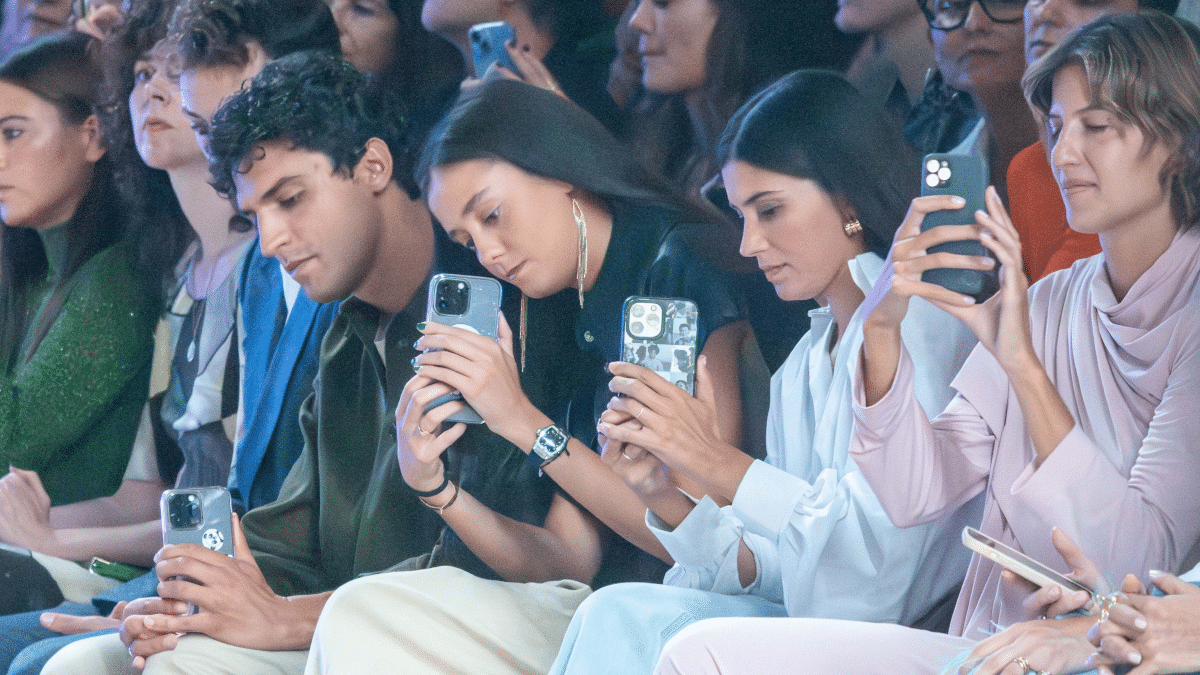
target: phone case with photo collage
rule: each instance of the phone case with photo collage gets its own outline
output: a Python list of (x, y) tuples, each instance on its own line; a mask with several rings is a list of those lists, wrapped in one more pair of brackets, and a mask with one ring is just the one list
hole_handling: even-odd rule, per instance
[(648, 368), (694, 396), (698, 312), (695, 303), (688, 299), (641, 297), (633, 296), (625, 301), (622, 316), (622, 360)]

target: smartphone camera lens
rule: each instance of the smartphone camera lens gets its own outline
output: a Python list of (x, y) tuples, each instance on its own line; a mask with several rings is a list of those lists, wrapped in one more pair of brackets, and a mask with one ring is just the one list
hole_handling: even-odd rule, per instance
[(435, 300), (435, 305), (438, 313), (444, 315), (463, 315), (468, 311), (470, 304), (470, 287), (466, 282), (459, 280), (447, 279), (439, 282), (436, 289)]
[(200, 526), (202, 519), (202, 507), (198, 496), (193, 493), (179, 493), (171, 496), (168, 506), (168, 511), (171, 527), (175, 529), (194, 529)]

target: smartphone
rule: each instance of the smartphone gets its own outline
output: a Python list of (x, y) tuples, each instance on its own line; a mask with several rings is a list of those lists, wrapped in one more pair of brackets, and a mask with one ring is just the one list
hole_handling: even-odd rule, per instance
[(968, 526), (962, 530), (962, 543), (970, 549), (1010, 570), (1025, 579), (1041, 587), (1052, 585), (1059, 585), (1065, 592), (1084, 591), (1092, 595), (1094, 591), (1073, 580), (974, 528)]
[[(160, 499), (160, 514), (164, 545), (187, 543), (193, 543), (234, 558), (232, 519), (232, 505), (229, 491), (224, 486), (165, 490)], [(189, 602), (187, 614), (196, 614), (197, 608)]]
[(495, 63), (510, 70), (514, 73), (520, 75), (520, 71), (506, 49), (506, 44), (515, 39), (515, 33), (508, 23), (499, 21), (473, 25), (468, 32), (468, 36), (471, 46), (475, 73), (476, 77), (482, 78), (491, 64)]
[(123, 563), (109, 561), (99, 557), (93, 557), (89, 565), (89, 571), (93, 574), (118, 581), (124, 583), (143, 575), (150, 570)]
[[(498, 336), (499, 324), (498, 319), (502, 296), (501, 284), (494, 278), (465, 275), (439, 274), (432, 278), (429, 284), (426, 321), (455, 326), (494, 339)], [(482, 418), (468, 405), (461, 411), (450, 415), (444, 422), (455, 423), (482, 424)], [(451, 401), (462, 400), (461, 394), (452, 392), (434, 400), (425, 407), (426, 412)]]
[(677, 298), (632, 297), (626, 299), (623, 307), (621, 360), (648, 368), (684, 390), (690, 395), (694, 395), (698, 312), (695, 303), (690, 300)]
[[(961, 209), (937, 211), (926, 215), (921, 226), (922, 231), (941, 225), (975, 224), (974, 212), (986, 209), (984, 194), (989, 181), (989, 173), (986, 160), (978, 155), (936, 153), (926, 155), (922, 164), (921, 195), (956, 195), (967, 201)], [(999, 289), (998, 264), (989, 270), (942, 268), (928, 270), (923, 273), (922, 280), (974, 298), (978, 302), (983, 302)], [(929, 253), (944, 251), (969, 256), (992, 256), (979, 240), (964, 240), (941, 244), (930, 248)]]

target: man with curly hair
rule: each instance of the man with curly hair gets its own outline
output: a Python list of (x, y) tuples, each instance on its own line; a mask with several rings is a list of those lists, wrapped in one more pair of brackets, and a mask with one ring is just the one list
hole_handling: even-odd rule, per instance
[[(539, 539), (556, 488), (522, 452), (482, 426), (467, 428), (446, 456), (446, 474), (463, 494), (456, 510), (467, 504), (489, 511), (474, 533), (444, 529), (441, 511), (405, 485), (397, 457), (395, 410), (412, 370), (429, 280), (436, 272), (481, 273), (468, 251), (452, 244), (434, 223), (411, 176), (414, 153), (435, 118), (435, 110), (421, 118), (338, 58), (306, 52), (275, 61), (216, 112), (209, 137), (212, 180), (258, 227), (264, 253), (278, 259), (315, 302), (345, 299), (321, 349), (320, 369), (301, 413), (305, 449), (275, 503), (249, 511), (234, 533), (234, 560), (195, 545), (167, 546), (158, 555), (159, 592), (181, 613), (187, 601), (201, 608), (196, 615), (127, 613), (121, 635), (88, 639), (63, 650), (46, 667), (43, 673), (130, 672), (129, 654), (146, 673), (303, 673), (318, 616), (335, 589), (363, 575), (387, 571), (422, 570), (453, 580), (463, 573), (496, 580), (486, 547), (476, 558), (476, 541), (487, 540), (506, 550), (535, 550), (519, 536)], [(544, 588), (521, 596), (532, 633), (538, 626), (538, 601), (553, 608), (564, 627), (577, 604), (591, 592), (584, 582), (513, 585)], [(521, 377), (536, 392), (540, 376), (535, 365)], [(566, 540), (563, 555), (583, 559), (588, 551), (578, 551)], [(503, 629), (522, 620), (514, 615), (497, 625)]]

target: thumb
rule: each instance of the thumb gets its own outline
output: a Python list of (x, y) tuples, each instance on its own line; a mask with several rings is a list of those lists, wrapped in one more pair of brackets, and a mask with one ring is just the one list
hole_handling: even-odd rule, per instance
[(244, 533), (238, 514), (234, 513), (232, 517), (233, 538), (235, 558), (249, 563), (257, 568), (257, 564)]
[(715, 390), (713, 382), (707, 367), (707, 356), (701, 355), (697, 360), (696, 366), (695, 385), (695, 397), (709, 408), (715, 411), (716, 406), (715, 401)]
[(46, 494), (44, 487), (39, 475), (36, 471), (20, 469), (15, 467), (11, 467), (10, 471), (19, 476), (38, 494)]
[(498, 319), (498, 324), (497, 341), (505, 352), (510, 356), (514, 356), (513, 339), (513, 334), (504, 314), (500, 311)]
[(1179, 579), (1177, 576), (1163, 572), (1152, 570), (1150, 574), (1153, 580), (1154, 585), (1168, 595), (1187, 594), (1194, 594), (1200, 592), (1200, 589), (1190, 584)]
[(1090, 588), (1097, 593), (1106, 593), (1110, 590), (1104, 580), (1103, 576), (1095, 565), (1086, 555), (1078, 544), (1060, 527), (1054, 527), (1051, 534), (1053, 544), (1072, 571), (1071, 576)]

